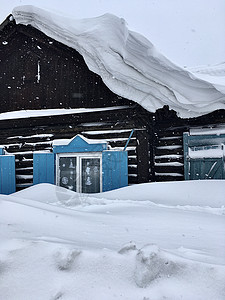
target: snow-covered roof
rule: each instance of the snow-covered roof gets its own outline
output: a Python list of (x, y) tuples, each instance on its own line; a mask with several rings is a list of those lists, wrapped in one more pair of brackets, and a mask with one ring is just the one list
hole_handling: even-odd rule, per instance
[(114, 106), (112, 107), (92, 108), (82, 108), (66, 109), (62, 108), (58, 109), (51, 109), (31, 110), (25, 110), (13, 111), (2, 113), (0, 113), (0, 120), (17, 119), (25, 118), (40, 117), (52, 116), (61, 115), (78, 114), (83, 113), (81, 114), (95, 112), (104, 111), (107, 113), (108, 110), (117, 110), (127, 108), (127, 106)]
[(78, 20), (56, 15), (33, 6), (20, 6), (13, 9), (13, 15), (17, 24), (31, 25), (44, 33), (50, 37), (66, 45), (75, 49), (83, 56), (86, 63), (90, 70), (100, 75), (105, 84), (115, 93), (125, 98), (135, 101), (149, 111), (152, 112), (161, 107), (166, 105), (178, 112), (179, 116), (184, 117), (193, 117), (202, 115), (218, 109), (225, 109), (225, 80), (219, 83), (215, 80), (215, 76), (208, 78), (201, 78), (198, 73), (189, 71), (174, 64), (158, 52), (152, 43), (140, 34), (128, 30), (125, 20), (110, 14), (106, 14), (96, 18)]
[(216, 88), (224, 94), (225, 94), (225, 62), (222, 62), (222, 63), (211, 66), (200, 66), (189, 68), (187, 69), (191, 72), (194, 73), (197, 77), (209, 82), (213, 83)]

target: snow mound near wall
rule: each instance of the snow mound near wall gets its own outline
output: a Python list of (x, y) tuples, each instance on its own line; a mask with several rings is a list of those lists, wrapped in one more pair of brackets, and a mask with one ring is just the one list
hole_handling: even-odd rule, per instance
[(13, 15), (17, 23), (27, 25), (29, 24), (38, 29), (50, 37), (64, 44), (77, 50), (84, 58), (90, 70), (100, 75), (104, 82), (114, 93), (138, 103), (151, 112), (165, 105), (178, 112), (181, 117), (193, 117), (202, 115), (213, 111), (217, 109), (225, 109), (225, 94), (223, 89), (217, 85), (198, 78), (194, 74), (175, 65), (157, 51), (153, 44), (143, 36), (137, 33), (128, 30), (125, 20), (119, 18), (113, 15), (108, 14), (95, 18), (78, 20), (56, 15), (33, 6), (16, 7), (13, 11)]
[[(12, 195), (0, 195), (0, 218), (1, 222), (0, 239), (0, 283), (1, 299), (8, 300), (38, 300), (42, 299), (57, 300), (111, 300), (115, 299), (130, 300), (215, 300), (224, 300), (225, 288), (225, 262), (224, 258), (225, 240), (225, 225), (224, 214), (214, 214), (212, 210), (190, 210), (186, 205), (181, 209), (175, 207), (179, 197), (182, 204), (193, 205), (192, 197), (185, 197), (186, 190), (193, 188), (193, 184), (185, 186), (178, 182), (174, 185), (164, 185), (164, 201), (168, 200), (171, 206), (157, 205), (144, 200), (151, 198), (151, 184), (137, 185), (111, 192), (99, 194), (103, 198), (99, 199), (83, 195), (88, 206), (77, 205), (80, 194), (48, 184), (37, 185)], [(224, 181), (217, 180), (211, 186), (212, 208), (219, 192), (224, 196), (224, 190), (218, 190), (219, 182), (224, 185)], [(197, 188), (192, 193), (198, 193), (198, 205), (204, 202), (207, 190), (203, 192), (206, 182), (201, 187), (202, 192), (198, 192), (200, 187), (196, 181)], [(155, 197), (163, 187), (160, 183), (152, 192)], [(173, 204), (172, 197), (177, 189), (178, 195)]]
[(224, 180), (195, 180), (191, 181), (171, 182), (151, 183), (147, 183), (130, 186), (102, 193), (94, 194), (77, 193), (61, 187), (45, 183), (39, 184), (12, 194), (14, 197), (56, 205), (73, 208), (77, 206), (102, 205), (114, 202), (119, 202), (123, 200), (128, 201), (149, 201), (156, 204), (171, 206), (184, 206), (207, 207), (224, 210), (225, 205), (224, 188)]

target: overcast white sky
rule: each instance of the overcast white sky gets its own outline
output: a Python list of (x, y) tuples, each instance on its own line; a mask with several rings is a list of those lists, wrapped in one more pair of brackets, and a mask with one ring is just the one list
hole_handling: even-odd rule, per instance
[(4, 20), (7, 15), (10, 14), (15, 6), (30, 4), (62, 14), (79, 18), (93, 17), (109, 12), (125, 19), (128, 25), (129, 29), (139, 32), (148, 38), (158, 49), (162, 53), (174, 62), (182, 66), (190, 66), (216, 64), (225, 61), (225, 0), (0, 0), (0, 22)]

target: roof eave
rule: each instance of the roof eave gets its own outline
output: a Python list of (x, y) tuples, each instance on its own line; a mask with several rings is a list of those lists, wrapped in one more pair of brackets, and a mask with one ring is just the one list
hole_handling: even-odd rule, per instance
[(6, 26), (11, 23), (11, 24), (15, 24), (15, 22), (14, 18), (12, 14), (11, 14), (9, 15), (8, 15), (6, 19), (0, 24), (0, 31), (3, 31)]

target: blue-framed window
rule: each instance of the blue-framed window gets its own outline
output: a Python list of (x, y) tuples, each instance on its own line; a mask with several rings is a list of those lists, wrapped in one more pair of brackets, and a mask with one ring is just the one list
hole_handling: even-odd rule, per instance
[(71, 190), (82, 193), (97, 193), (102, 191), (102, 153), (92, 153), (63, 153), (57, 154), (56, 159), (56, 184)]

